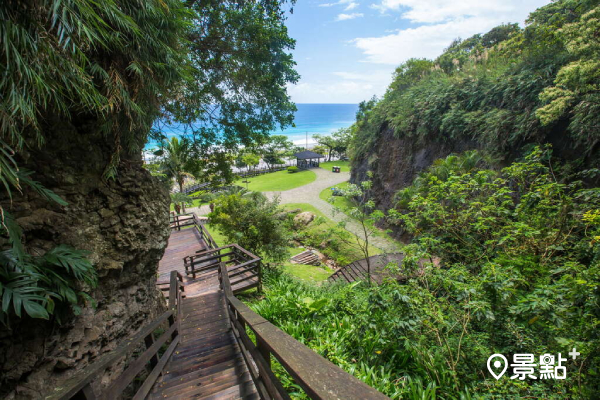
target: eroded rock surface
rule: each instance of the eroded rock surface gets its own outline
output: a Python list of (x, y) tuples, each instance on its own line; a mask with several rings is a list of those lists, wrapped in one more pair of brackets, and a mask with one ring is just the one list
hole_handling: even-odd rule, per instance
[[(66, 316), (62, 322), (12, 318), (10, 329), (0, 326), (0, 398), (43, 398), (53, 388), (102, 354), (115, 348), (119, 342), (156, 317), (164, 308), (162, 295), (155, 289), (156, 271), (168, 240), (168, 192), (142, 166), (140, 154), (134, 155), (119, 164), (117, 179), (105, 181), (101, 177), (111, 155), (112, 148), (98, 131), (76, 132), (73, 126), (48, 127), (47, 143), (43, 150), (33, 150), (20, 154), (20, 166), (36, 171), (32, 178), (36, 179), (70, 203), (64, 208), (49, 202), (30, 190), (25, 190), (22, 196), (15, 197), (12, 204), (5, 198), (1, 205), (11, 212), (23, 229), (24, 242), (30, 254), (42, 254), (58, 244), (65, 244), (89, 251), (89, 257), (97, 269), (100, 278), (98, 287), (91, 293), (97, 304), (97, 308), (85, 307), (79, 316)], [(98, 382), (106, 383), (122, 369), (122, 365), (99, 376)]]

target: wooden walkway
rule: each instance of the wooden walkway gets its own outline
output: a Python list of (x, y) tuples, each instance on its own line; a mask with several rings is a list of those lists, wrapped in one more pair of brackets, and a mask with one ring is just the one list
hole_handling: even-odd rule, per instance
[[(123, 393), (134, 400), (153, 399), (291, 399), (273, 370), (272, 360), (276, 360), (278, 368), (284, 368), (309, 398), (327, 400), (368, 400), (386, 399), (383, 395), (316, 353), (257, 314), (236, 297), (235, 293), (257, 287), (260, 291), (262, 267), (260, 258), (235, 243), (219, 247), (196, 216), (180, 215), (174, 218), (168, 247), (159, 265), (157, 284), (162, 290), (168, 274), (168, 285), (164, 293), (169, 296), (168, 309), (137, 332), (53, 389), (47, 400), (70, 400), (75, 398), (89, 400), (109, 400), (121, 398)], [(130, 358), (124, 370), (107, 385), (101, 385), (102, 372), (122, 361), (127, 354)], [(129, 394), (130, 389), (136, 390), (133, 397)]]
[(219, 285), (217, 268), (205, 272), (194, 280), (185, 274), (183, 258), (207, 247), (197, 229), (184, 229), (171, 232), (168, 246), (159, 265), (158, 285), (168, 282), (168, 276), (172, 270), (178, 270), (184, 277), (185, 297), (182, 302), (181, 341), (165, 368), (162, 375), (156, 382), (148, 398), (157, 399), (259, 399), (258, 394), (230, 325), (228, 313), (225, 307), (224, 295)]

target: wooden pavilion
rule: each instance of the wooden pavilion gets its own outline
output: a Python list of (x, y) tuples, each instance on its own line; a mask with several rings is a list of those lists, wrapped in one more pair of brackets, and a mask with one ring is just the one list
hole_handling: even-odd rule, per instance
[(306, 150), (301, 152), (293, 154), (297, 160), (297, 164), (298, 168), (304, 169), (313, 168), (319, 167), (321, 157), (322, 158), (326, 157), (322, 155), (309, 150)]

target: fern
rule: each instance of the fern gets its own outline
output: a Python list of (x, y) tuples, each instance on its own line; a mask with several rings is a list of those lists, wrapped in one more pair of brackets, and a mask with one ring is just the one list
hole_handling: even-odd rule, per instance
[(0, 297), (1, 301), (0, 316), (0, 322), (8, 325), (11, 315), (21, 318), (26, 315), (32, 318), (49, 319), (51, 315), (55, 315), (59, 320), (64, 311), (69, 308), (77, 314), (81, 311), (80, 304), (84, 302), (89, 302), (95, 307), (95, 303), (89, 294), (84, 291), (97, 287), (97, 274), (92, 264), (86, 257), (87, 253), (62, 244), (49, 251), (43, 256), (35, 257), (28, 255), (17, 257), (12, 249), (0, 253)]

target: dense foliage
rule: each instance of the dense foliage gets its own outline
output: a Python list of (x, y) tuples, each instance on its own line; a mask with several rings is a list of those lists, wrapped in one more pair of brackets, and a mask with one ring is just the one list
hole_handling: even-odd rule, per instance
[(279, 261), (287, 257), (287, 247), (289, 240), (287, 233), (281, 221), (272, 217), (278, 210), (278, 200), (269, 200), (260, 192), (247, 192), (243, 189), (237, 193), (222, 195), (215, 200), (215, 209), (209, 215), (212, 224), (216, 225), (230, 243), (236, 243), (255, 254), (275, 261)]
[(473, 140), (505, 157), (528, 142), (544, 143), (553, 135), (568, 135), (570, 140), (564, 145), (580, 149), (582, 157), (596, 150), (599, 139), (598, 54), (600, 43), (598, 36), (598, 0), (559, 0), (532, 12), (524, 30), (515, 25), (502, 25), (485, 34), (454, 42), (436, 60), (412, 59), (397, 68), (392, 82), (383, 98), (362, 103), (353, 130), (353, 162), (360, 162), (369, 152), (384, 128), (391, 128), (397, 137), (410, 137), (416, 140)]
[[(265, 299), (253, 305), (257, 311), (289, 333), (366, 382), (394, 398), (455, 398), (484, 395), (502, 398), (521, 396), (548, 398), (597, 398), (600, 393), (597, 376), (600, 359), (600, 241), (600, 190), (584, 188), (580, 182), (562, 183), (557, 180), (562, 168), (551, 164), (548, 151), (536, 149), (530, 156), (499, 171), (485, 168), (486, 160), (472, 152), (441, 161), (420, 176), (415, 185), (398, 194), (402, 212), (391, 213), (415, 235), (414, 243), (405, 247), (407, 257), (401, 267), (406, 280), (389, 282), (370, 289), (365, 285), (311, 287), (298, 285), (290, 278), (273, 274), (268, 280)], [(487, 372), (486, 361), (491, 354), (500, 353), (510, 357), (513, 353), (565, 354), (575, 346), (583, 356), (574, 361), (567, 358), (567, 380), (495, 380)]]
[[(286, 84), (298, 79), (290, 51), (294, 45), (284, 24), (287, 2), (278, 0), (237, 1), (117, 0), (98, 1), (86, 0), (37, 0), (27, 1), (7, 0), (0, 4), (0, 178), (5, 194), (6, 205), (25, 190), (36, 192), (42, 197), (66, 205), (65, 201), (35, 182), (18, 164), (32, 157), (30, 151), (40, 151), (50, 134), (90, 136), (94, 138), (81, 154), (91, 150), (102, 156), (104, 165), (91, 165), (92, 170), (100, 168), (104, 179), (115, 179), (120, 168), (132, 166), (131, 161), (139, 162), (141, 153), (150, 135), (168, 148), (161, 167), (152, 172), (175, 177), (180, 185), (185, 174), (198, 174), (202, 168), (207, 175), (216, 170), (230, 172), (224, 177), (231, 180), (229, 151), (240, 143), (249, 146), (262, 139), (275, 127), (290, 124), (294, 108), (286, 91)], [(21, 304), (30, 316), (47, 317), (40, 308), (51, 314), (53, 293), (39, 289), (56, 278), (75, 291), (79, 282), (95, 281), (94, 268), (83, 268), (87, 275), (74, 277), (67, 267), (64, 271), (48, 268), (44, 256), (32, 258), (22, 246), (22, 232), (7, 208), (0, 207), (2, 243), (12, 247), (11, 256), (2, 257), (0, 283), (4, 314), (13, 300), (15, 314), (21, 315)], [(199, 121), (187, 141), (166, 143), (162, 131), (151, 128), (159, 116), (164, 121), (176, 121), (186, 126)], [(8, 290), (16, 287), (31, 294), (33, 303), (22, 301)], [(73, 304), (71, 293), (58, 288), (56, 292)], [(87, 167), (85, 157), (74, 153), (73, 159)]]

